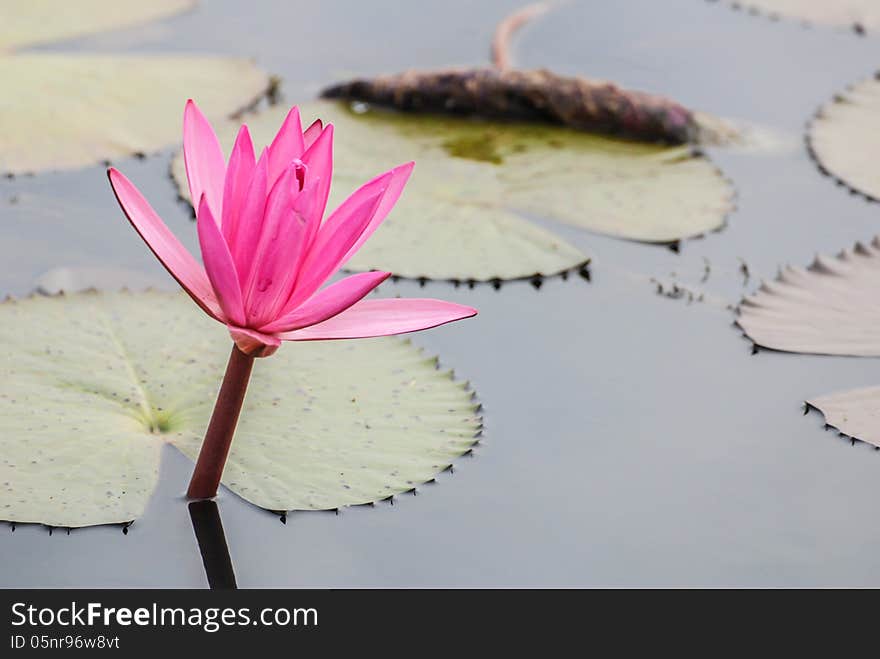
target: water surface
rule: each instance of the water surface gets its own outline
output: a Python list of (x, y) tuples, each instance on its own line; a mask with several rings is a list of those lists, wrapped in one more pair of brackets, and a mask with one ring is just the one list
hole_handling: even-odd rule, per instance
[[(792, 138), (793, 148), (761, 155), (715, 150), (710, 154), (737, 186), (738, 206), (724, 230), (683, 244), (681, 251), (613, 240), (562, 226), (551, 227), (593, 257), (593, 281), (553, 279), (537, 291), (526, 283), (472, 289), (404, 282), (382, 286), (385, 294), (442, 296), (481, 309), (476, 319), (417, 335), (413, 339), (473, 383), (485, 407), (486, 436), (477, 450), (431, 484), (389, 503), (328, 513), (291, 513), (286, 524), (224, 491), (218, 501), (239, 586), (743, 585), (880, 585), (880, 527), (872, 523), (874, 502), (880, 498), (880, 454), (825, 431), (819, 414), (801, 415), (801, 402), (811, 396), (880, 382), (876, 360), (761, 353), (753, 357), (726, 307), (786, 263), (807, 264), (817, 251), (832, 252), (877, 233), (879, 210), (820, 175), (800, 143), (804, 125), (817, 106), (847, 84), (871, 73), (880, 57), (880, 40), (757, 17), (699, 0), (626, 0), (619, 2), (572, 2), (524, 30), (516, 45), (520, 65), (583, 74), (669, 95), (692, 107), (761, 124)], [(416, 3), (306, 2), (204, 0), (198, 10), (160, 24), (72, 42), (64, 48), (117, 51), (193, 51), (253, 56), (266, 69), (283, 77), (287, 101), (311, 98), (321, 86), (343, 77), (425, 67), (485, 64), (494, 23), (520, 4), (515, 1)], [(137, 586), (204, 587), (207, 583), (183, 495), (192, 463), (166, 446), (158, 489), (145, 515), (124, 535), (117, 526), (61, 532), (30, 525), (0, 534), (0, 584), (7, 586)], [(125, 222), (99, 168), (1, 181), (0, 294), (27, 294), (39, 274), (52, 267), (103, 263), (139, 271), (167, 286), (170, 281)], [(195, 229), (167, 177), (170, 152), (153, 158), (118, 162), (188, 246), (196, 249)], [(650, 276), (696, 285), (709, 261), (708, 302), (699, 304), (657, 296)]]

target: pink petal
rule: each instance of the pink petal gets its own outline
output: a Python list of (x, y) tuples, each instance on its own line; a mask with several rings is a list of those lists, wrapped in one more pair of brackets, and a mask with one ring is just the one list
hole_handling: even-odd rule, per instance
[(298, 165), (292, 164), (279, 179), (270, 193), (267, 203), (259, 242), (254, 253), (251, 270), (244, 288), (247, 326), (258, 327), (271, 321), (282, 309), (292, 287), (304, 253), (304, 235), (307, 229), (307, 223), (301, 204), (314, 194), (314, 187), (300, 192), (297, 176)]
[(166, 226), (135, 186), (122, 174), (114, 168), (110, 168), (107, 173), (118, 202), (131, 224), (165, 268), (180, 285), (207, 314), (224, 323), (225, 318), (204, 269), (186, 249)]
[[(301, 263), (306, 256), (320, 228), (322, 219), (322, 212), (318, 211), (319, 202), (318, 198), (321, 193), (321, 178), (312, 178), (310, 182), (297, 199), (297, 206), (306, 221), (306, 225), (303, 238), (303, 249)], [(288, 292), (288, 297), (292, 290)]]
[[(362, 186), (345, 200), (328, 218), (311, 247), (303, 265), (301, 278), (291, 299), (287, 305), (291, 308), (297, 306), (314, 293), (328, 277), (342, 267), (378, 227), (396, 203), (414, 167), (414, 163), (410, 162), (395, 168), (375, 178)], [(368, 217), (359, 216), (355, 207), (363, 199), (378, 192), (382, 195), (374, 212)], [(359, 224), (366, 218), (367, 225)], [(346, 242), (352, 237), (356, 239), (352, 242)], [(344, 250), (338, 249), (344, 244)]]
[(237, 325), (245, 325), (245, 317), (239, 280), (233, 261), (221, 232), (211, 212), (206, 197), (203, 193), (197, 214), (197, 230), (203, 259), (207, 275), (228, 321)]
[(320, 228), (302, 264), (300, 275), (293, 293), (287, 303), (286, 308), (293, 309), (309, 298), (333, 273), (337, 271), (342, 260), (356, 242), (370, 222), (382, 200), (384, 193), (392, 173), (386, 173), (363, 186), (342, 203)]
[(184, 116), (184, 159), (193, 207), (197, 209), (203, 193), (206, 197), (216, 219), (222, 219), (223, 190), (226, 168), (224, 157), (220, 144), (210, 124), (191, 98), (186, 104)]
[(305, 150), (308, 149), (314, 142), (321, 133), (323, 129), (323, 124), (321, 119), (317, 119), (304, 131), (303, 136)]
[(234, 260), (242, 289), (245, 285), (253, 264), (253, 260), (260, 237), (269, 188), (268, 183), (268, 149), (264, 149), (255, 167), (253, 178), (246, 194), (240, 211), (236, 236), (228, 244)]
[(235, 243), (241, 210), (243, 205), (253, 177), (256, 164), (252, 140), (246, 125), (242, 125), (240, 129), (231, 153), (225, 177), (222, 210), (222, 224), (224, 238), (229, 246)]
[(339, 267), (343, 266), (360, 248), (385, 219), (398, 200), (415, 166), (415, 162), (409, 162), (390, 170), (391, 179), (380, 204), (367, 227), (356, 242), (342, 259)]
[(233, 340), (238, 348), (244, 353), (253, 357), (267, 357), (275, 353), (280, 346), (281, 342), (277, 337), (259, 332), (255, 330), (228, 325), (227, 327)]
[(320, 180), (317, 198), (318, 202), (316, 212), (323, 218), (329, 196), (333, 166), (332, 162), (333, 152), (333, 124), (328, 124), (307, 150), (303, 154), (301, 159), (307, 165), (310, 176)]
[(363, 298), (391, 275), (390, 272), (373, 271), (352, 275), (333, 284), (317, 293), (302, 305), (278, 319), (261, 328), (265, 332), (283, 332), (302, 328), (322, 322), (344, 311)]
[(424, 299), (393, 298), (362, 300), (343, 312), (319, 324), (293, 331), (277, 334), (282, 340), (293, 341), (347, 339), (365, 338), (406, 333), (430, 328), (476, 315), (477, 309), (440, 300)]
[(269, 172), (270, 188), (284, 172), (293, 160), (301, 157), (305, 149), (299, 110), (295, 105), (289, 112), (282, 125), (269, 148)]
[(285, 275), (284, 284), (278, 291), (280, 295), (275, 301), (271, 310), (271, 317), (275, 318), (289, 308), (287, 304), (295, 287), (304, 260), (318, 232), (322, 219), (321, 215), (317, 210), (319, 202), (318, 198), (321, 188), (321, 180), (313, 178), (293, 201), (294, 214), (303, 224), (302, 233), (297, 236), (296, 250), (286, 263), (283, 271)]

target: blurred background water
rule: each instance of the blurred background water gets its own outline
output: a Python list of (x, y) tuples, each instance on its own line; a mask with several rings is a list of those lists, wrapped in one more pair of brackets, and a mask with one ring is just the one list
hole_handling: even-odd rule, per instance
[[(850, 194), (819, 173), (802, 146), (803, 127), (816, 108), (845, 86), (872, 73), (880, 60), (880, 38), (755, 16), (701, 0), (570, 1), (526, 28), (514, 43), (517, 64), (613, 80), (623, 85), (668, 95), (690, 107), (768, 127), (792, 146), (759, 155), (715, 148), (709, 154), (737, 186), (738, 207), (722, 231), (682, 244), (680, 253), (552, 225), (558, 233), (593, 257), (591, 284), (577, 277), (549, 280), (537, 291), (526, 283), (505, 284), (500, 290), (407, 282), (383, 285), (383, 294), (431, 295), (477, 306), (477, 319), (417, 335), (413, 339), (473, 383), (485, 408), (486, 435), (473, 456), (457, 460), (454, 471), (393, 502), (329, 513), (292, 513), (285, 523), (224, 491), (218, 501), (239, 586), (880, 585), (880, 529), (870, 522), (880, 491), (880, 454), (824, 430), (820, 415), (801, 416), (801, 401), (814, 395), (880, 383), (876, 360), (788, 355), (763, 351), (752, 357), (728, 307), (786, 263), (806, 265), (816, 252), (834, 252), (877, 233), (878, 207)], [(487, 63), (492, 30), (523, 0), (420, 2), (322, 2), (203, 0), (195, 11), (152, 25), (69, 42), (52, 48), (145, 52), (193, 51), (254, 57), (265, 70), (282, 77), (285, 103), (310, 99), (325, 85), (348, 76)], [(147, 512), (123, 535), (118, 526), (49, 533), (43, 526), (23, 526), (0, 534), (0, 586), (203, 586), (207, 583), (183, 495), (192, 463), (165, 446), (160, 483)], [(123, 220), (100, 166), (76, 172), (0, 180), (0, 294), (26, 294), (46, 269), (103, 263), (173, 289), (173, 283)], [(196, 249), (196, 232), (167, 175), (171, 149), (157, 157), (114, 163), (125, 170), (188, 247)], [(650, 277), (696, 285), (708, 261), (707, 302), (691, 304), (658, 296)]]

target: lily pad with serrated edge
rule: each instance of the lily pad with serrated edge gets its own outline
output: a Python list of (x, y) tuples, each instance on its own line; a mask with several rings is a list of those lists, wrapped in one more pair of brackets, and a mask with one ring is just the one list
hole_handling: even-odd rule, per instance
[(858, 356), (880, 356), (880, 304), (876, 295), (880, 287), (880, 236), (867, 245), (860, 244), (833, 257), (819, 255), (809, 268), (786, 267), (774, 281), (764, 283), (756, 293), (744, 299), (738, 309), (737, 324), (756, 345), (782, 351), (819, 354)]
[(3, 15), (0, 24), (0, 51), (64, 40), (109, 30), (127, 27), (171, 16), (193, 8), (197, 0), (100, 0), (3, 0)]
[(182, 56), (76, 55), (52, 53), (0, 56), (0, 80), (16, 93), (6, 95), (0, 106), (0, 124), (6, 128), (0, 133), (0, 171), (15, 174), (82, 167), (139, 153), (151, 153), (180, 141), (182, 106), (189, 96), (197, 97), (204, 110), (215, 119), (224, 118), (252, 104), (267, 92), (271, 84), (269, 76), (246, 59)]
[[(853, 249), (841, 251), (836, 257), (818, 256), (808, 268), (786, 267), (773, 282), (764, 283), (756, 293), (744, 299), (738, 310), (737, 324), (756, 345), (781, 351), (814, 354), (875, 357), (880, 355), (880, 337), (877, 332), (880, 321), (880, 310), (876, 293), (880, 288), (880, 237), (876, 237), (869, 245), (858, 243)], [(827, 425), (837, 428), (845, 435), (880, 447), (880, 387), (871, 387), (824, 395), (806, 401), (807, 406), (819, 410), (825, 417)]]
[[(225, 328), (205, 317), (184, 294), (152, 292), (89, 293), (10, 300), (0, 306), (0, 519), (70, 527), (130, 521), (141, 515), (156, 484), (161, 444), (166, 441), (194, 459), (213, 407), (231, 345)], [(286, 347), (256, 364), (222, 483), (245, 500), (270, 510), (330, 509), (382, 500), (431, 479), (475, 444), (482, 422), (471, 390), (405, 339), (385, 338), (354, 341), (307, 342)]]
[(844, 435), (880, 447), (880, 385), (829, 394), (808, 400), (806, 404), (822, 413), (828, 426), (836, 428)]
[[(386, 269), (402, 277), (463, 280), (514, 279), (565, 271), (586, 262), (586, 256), (554, 234), (524, 218), (528, 214), (627, 239), (666, 243), (720, 229), (733, 203), (730, 185), (708, 160), (692, 153), (688, 147), (666, 147), (628, 142), (546, 125), (494, 123), (443, 117), (399, 114), (376, 110), (360, 114), (339, 103), (317, 102), (301, 106), (305, 125), (317, 117), (336, 126), (332, 207), (365, 181), (401, 162), (416, 160), (415, 172), (391, 216), (348, 265), (355, 270)], [(267, 144), (285, 116), (280, 108), (245, 119), (258, 145)], [(172, 168), (181, 196), (187, 196), (182, 158), (177, 157)], [(222, 142), (229, 148), (238, 126), (216, 126)]]
[(880, 447), (880, 385), (829, 394), (806, 401), (807, 408), (813, 408), (822, 413), (828, 426), (838, 429), (843, 435)]
[(753, 13), (761, 13), (775, 19), (782, 18), (798, 20), (804, 23), (837, 27), (851, 28), (860, 33), (880, 27), (880, 5), (874, 0), (730, 0), (727, 4), (736, 9), (743, 9)]
[(851, 86), (843, 93), (836, 96), (818, 111), (809, 126), (807, 141), (810, 152), (822, 171), (852, 191), (860, 194), (873, 201), (880, 200), (880, 102), (880, 72), (873, 77)]

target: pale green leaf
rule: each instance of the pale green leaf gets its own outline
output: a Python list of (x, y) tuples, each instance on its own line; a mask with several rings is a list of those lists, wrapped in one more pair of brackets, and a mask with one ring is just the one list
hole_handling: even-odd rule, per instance
[(197, 0), (151, 0), (147, 2), (140, 0), (3, 0), (0, 24), (0, 50), (4, 50), (72, 38), (109, 30), (131, 26), (170, 16), (194, 7)]
[[(373, 110), (360, 115), (337, 103), (319, 102), (302, 106), (305, 125), (317, 117), (335, 124), (334, 184), (331, 205), (336, 204), (365, 181), (399, 163), (416, 160), (415, 172), (400, 202), (382, 228), (350, 262), (351, 269), (387, 269), (402, 277), (468, 280), (507, 279), (560, 272), (585, 262), (586, 256), (549, 231), (524, 218), (528, 214), (619, 237), (652, 242), (670, 242), (720, 228), (731, 205), (731, 187), (710, 162), (683, 147), (673, 148), (622, 141), (544, 125), (491, 123), (453, 118), (396, 114)], [(283, 120), (285, 108), (278, 108), (246, 119), (258, 145), (268, 144)], [(229, 149), (237, 127), (231, 122), (217, 131)], [(186, 179), (179, 156), (173, 168), (179, 185)]]
[(180, 56), (80, 55), (47, 53), (0, 56), (0, 80), (15, 93), (6, 94), (0, 107), (0, 172), (20, 173), (81, 167), (140, 153), (150, 153), (180, 142), (183, 108), (187, 98), (196, 98), (205, 112), (215, 120), (227, 117), (258, 99), (269, 88), (269, 77), (249, 61), (240, 59)]
[[(155, 486), (160, 444), (170, 442), (192, 458), (196, 455), (219, 388), (231, 343), (225, 328), (208, 318), (183, 293), (123, 293), (33, 297), (0, 305), (0, 519), (71, 526), (130, 521), (141, 514)], [(223, 484), (250, 502), (272, 510), (325, 509), (376, 501), (410, 489), (430, 479), (473, 445), (481, 423), (470, 389), (406, 341), (395, 338), (287, 344), (275, 355), (257, 362), (225, 473)]]

